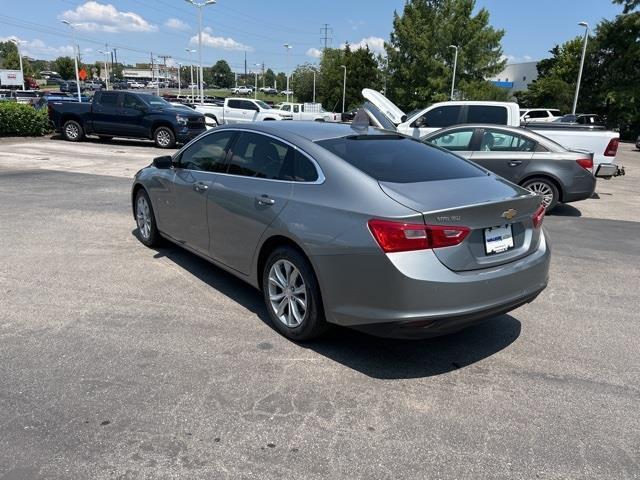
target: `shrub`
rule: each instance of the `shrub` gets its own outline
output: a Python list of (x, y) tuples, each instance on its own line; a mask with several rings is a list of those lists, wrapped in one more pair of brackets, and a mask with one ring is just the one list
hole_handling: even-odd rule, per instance
[(30, 105), (20, 104), (9, 101), (0, 102), (0, 136), (41, 136), (51, 131), (47, 109), (37, 110)]

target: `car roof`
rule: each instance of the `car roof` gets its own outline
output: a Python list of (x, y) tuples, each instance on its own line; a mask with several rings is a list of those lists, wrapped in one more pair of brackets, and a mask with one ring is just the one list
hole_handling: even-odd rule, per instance
[(219, 127), (221, 129), (244, 129), (267, 133), (280, 136), (294, 135), (305, 139), (314, 142), (327, 139), (343, 137), (351, 135), (397, 135), (397, 132), (386, 131), (370, 127), (365, 130), (356, 130), (352, 129), (350, 124), (318, 122), (316, 121), (299, 121), (286, 120), (282, 121), (257, 122), (242, 124), (235, 124)]

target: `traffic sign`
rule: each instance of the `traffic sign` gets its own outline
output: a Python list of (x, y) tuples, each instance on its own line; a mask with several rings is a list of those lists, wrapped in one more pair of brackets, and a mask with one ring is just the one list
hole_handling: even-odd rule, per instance
[(83, 82), (87, 77), (87, 73), (85, 69), (83, 67), (79, 72), (79, 77)]

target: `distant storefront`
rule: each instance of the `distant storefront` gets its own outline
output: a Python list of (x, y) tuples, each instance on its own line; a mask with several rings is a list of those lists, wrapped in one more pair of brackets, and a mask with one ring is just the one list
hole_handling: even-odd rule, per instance
[(538, 75), (537, 68), (537, 62), (533, 61), (534, 62), (528, 62), (508, 64), (505, 66), (504, 70), (495, 76), (488, 79), (490, 81), (500, 88), (504, 88), (514, 92), (527, 90), (528, 84), (537, 79)]

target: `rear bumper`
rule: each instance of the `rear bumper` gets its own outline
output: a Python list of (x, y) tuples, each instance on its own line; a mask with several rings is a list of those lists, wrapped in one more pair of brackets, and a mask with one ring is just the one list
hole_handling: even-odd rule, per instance
[(586, 199), (592, 197), (595, 190), (597, 181), (596, 177), (589, 172), (585, 171), (584, 173), (574, 176), (572, 184), (564, 189), (562, 201), (564, 203), (568, 203)]
[(473, 271), (455, 272), (444, 266), (431, 250), (374, 255), (339, 255), (317, 256), (313, 259), (321, 287), (327, 320), (333, 323), (384, 335), (405, 337), (438, 335), (458, 330), (471, 323), (509, 311), (534, 299), (547, 285), (550, 259), (550, 249), (544, 234), (534, 254), (504, 265)]

